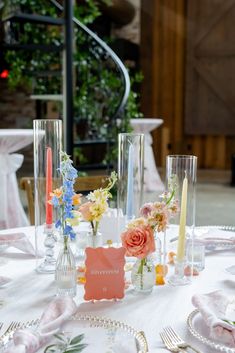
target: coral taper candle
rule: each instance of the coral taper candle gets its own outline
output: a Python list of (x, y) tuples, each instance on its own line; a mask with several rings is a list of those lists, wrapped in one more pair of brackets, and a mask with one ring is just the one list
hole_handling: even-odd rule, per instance
[(46, 223), (47, 225), (51, 225), (53, 222), (53, 206), (48, 202), (51, 198), (52, 188), (52, 151), (51, 147), (47, 147), (46, 152), (46, 206), (45, 204), (46, 211)]
[(177, 257), (177, 261), (181, 261), (184, 259), (185, 253), (185, 246), (186, 226), (187, 206), (187, 200), (188, 184), (188, 180), (186, 175), (183, 181), (182, 193), (181, 200), (181, 209), (180, 218), (179, 231), (178, 238)]

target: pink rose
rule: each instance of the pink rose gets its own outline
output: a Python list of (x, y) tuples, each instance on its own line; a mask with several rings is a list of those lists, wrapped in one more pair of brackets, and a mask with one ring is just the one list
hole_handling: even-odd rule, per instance
[(80, 206), (79, 210), (81, 213), (84, 220), (89, 222), (93, 220), (93, 216), (90, 211), (90, 208), (92, 204), (92, 202), (88, 202), (84, 203), (84, 204)]
[(140, 215), (143, 217), (147, 218), (152, 211), (153, 209), (153, 203), (148, 203), (144, 204), (142, 208), (140, 210)]
[(146, 226), (141, 226), (134, 228), (129, 229), (121, 234), (122, 245), (126, 248), (126, 255), (129, 256), (133, 256), (142, 259), (146, 257), (149, 254), (155, 251), (155, 244), (153, 232), (152, 228), (148, 225)]

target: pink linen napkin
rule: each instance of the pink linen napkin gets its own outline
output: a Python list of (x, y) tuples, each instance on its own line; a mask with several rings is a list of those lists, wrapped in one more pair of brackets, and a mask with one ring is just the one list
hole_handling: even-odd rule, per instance
[(62, 298), (57, 298), (52, 301), (46, 309), (42, 315), (38, 328), (34, 332), (33, 329), (25, 329), (17, 330), (14, 334), (12, 343), (5, 353), (33, 353), (37, 351), (40, 347), (48, 341), (51, 336), (55, 334), (59, 331), (62, 324), (72, 316), (76, 312), (77, 308), (75, 303), (72, 298), (68, 297), (64, 297)]
[(0, 252), (2, 252), (6, 250), (7, 248), (12, 247), (16, 248), (20, 250), (25, 253), (30, 254), (35, 256), (35, 251), (32, 245), (24, 233), (16, 233), (14, 234), (0, 234)]
[(235, 326), (226, 322), (221, 319), (226, 319), (226, 313), (228, 306), (233, 302), (220, 290), (205, 294), (197, 294), (192, 297), (192, 302), (195, 307), (199, 309), (202, 317), (206, 323), (210, 330), (210, 337), (220, 341), (233, 347), (235, 347)]

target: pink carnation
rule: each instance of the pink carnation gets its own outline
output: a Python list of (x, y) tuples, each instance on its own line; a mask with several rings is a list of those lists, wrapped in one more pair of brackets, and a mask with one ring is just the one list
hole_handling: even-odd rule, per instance
[(155, 244), (153, 232), (152, 228), (148, 225), (146, 226), (141, 226), (134, 228), (129, 229), (121, 234), (122, 245), (126, 248), (126, 255), (129, 256), (133, 256), (142, 259), (146, 257), (149, 254), (155, 251)]
[(140, 215), (143, 217), (147, 218), (152, 211), (153, 209), (153, 203), (148, 203), (144, 204), (142, 208), (140, 210)]

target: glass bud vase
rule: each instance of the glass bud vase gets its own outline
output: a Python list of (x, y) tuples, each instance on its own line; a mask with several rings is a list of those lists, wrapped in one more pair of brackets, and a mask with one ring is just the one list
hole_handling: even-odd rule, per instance
[(137, 260), (132, 269), (131, 276), (132, 285), (134, 286), (135, 291), (145, 293), (150, 293), (152, 290), (155, 284), (156, 278), (155, 271), (155, 267), (151, 258), (147, 257), (148, 258), (141, 259), (137, 259)]
[(76, 295), (77, 279), (77, 274), (74, 255), (73, 254), (68, 241), (68, 237), (64, 235), (63, 246), (59, 253), (56, 264), (55, 278), (57, 290), (57, 296), (69, 296), (73, 297)]
[(87, 246), (90, 247), (94, 248), (101, 247), (102, 247), (103, 243), (102, 234), (99, 232), (98, 231), (95, 235), (92, 230), (87, 233)]

